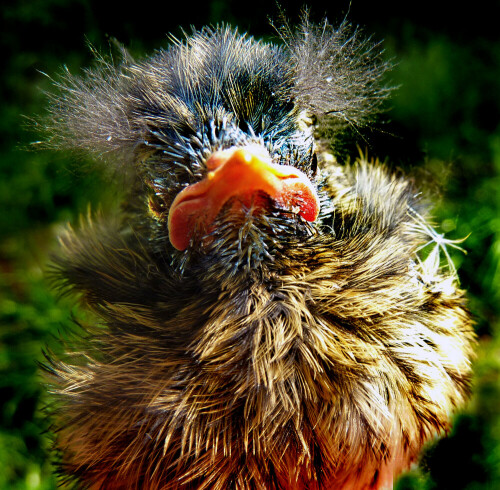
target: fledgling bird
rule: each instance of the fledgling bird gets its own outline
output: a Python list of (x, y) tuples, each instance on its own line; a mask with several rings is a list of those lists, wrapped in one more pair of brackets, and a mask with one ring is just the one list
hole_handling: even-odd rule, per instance
[[(79, 293), (83, 304), (100, 318), (63, 359), (48, 358), (58, 410), (53, 417), (60, 471), (85, 489), (331, 489), (354, 490), (391, 488), (394, 477), (414, 463), (425, 442), (448, 429), (451, 413), (467, 399), (475, 335), (453, 269), (440, 264), (439, 253), (446, 241), (430, 227), (426, 208), (412, 182), (391, 172), (383, 165), (362, 156), (352, 165), (339, 165), (328, 151), (345, 126), (358, 127), (369, 124), (388, 91), (381, 82), (386, 69), (378, 48), (345, 23), (337, 29), (326, 23), (316, 27), (306, 17), (297, 30), (284, 29), (280, 46), (261, 42), (226, 26), (203, 29), (144, 60), (113, 65), (104, 61), (81, 77), (66, 74), (52, 100), (48, 124), (53, 146), (87, 151), (129, 176), (129, 191), (121, 215), (113, 220), (94, 218), (77, 231), (68, 230), (61, 238), (62, 250), (56, 261), (57, 274), (66, 289)], [(433, 250), (425, 258), (420, 251), (428, 244)]]

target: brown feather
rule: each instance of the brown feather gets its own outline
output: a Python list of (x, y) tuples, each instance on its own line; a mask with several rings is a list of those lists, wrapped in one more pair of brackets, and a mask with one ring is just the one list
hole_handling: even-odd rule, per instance
[[(72, 78), (54, 107), (53, 127), (59, 144), (104, 151), (125, 151), (141, 182), (130, 195), (129, 212), (115, 222), (92, 218), (76, 232), (70, 229), (61, 237), (62, 251), (55, 264), (62, 287), (81, 294), (81, 302), (99, 318), (65, 360), (51, 360), (57, 411), (54, 424), (62, 471), (91, 488), (114, 489), (378, 489), (392, 486), (393, 478), (415, 461), (424, 443), (449, 429), (450, 415), (468, 399), (474, 336), (463, 294), (453, 273), (437, 260), (420, 258), (420, 247), (436, 238), (412, 184), (362, 155), (351, 168), (319, 156), (319, 174), (314, 178), (312, 129), (302, 129), (302, 113), (323, 111), (322, 118), (331, 118), (335, 100), (347, 100), (343, 117), (356, 123), (363, 108), (376, 108), (359, 84), (375, 87), (383, 70), (359, 60), (360, 47), (343, 29), (316, 28), (305, 22), (300, 35), (286, 48), (274, 48), (225, 29), (206, 30), (145, 62), (116, 69), (108, 67), (83, 79)], [(231, 206), (221, 212), (210, 235), (192, 243), (186, 252), (175, 251), (168, 241), (164, 222), (174, 195), (182, 188), (204, 175), (203, 163), (212, 150), (249, 142), (254, 141), (307, 171), (320, 190), (323, 203), (319, 223), (308, 224), (292, 212), (273, 208), (265, 216), (251, 207), (234, 213)], [(221, 78), (209, 81), (209, 92), (234, 88), (209, 108), (191, 99), (204, 90), (202, 76), (215, 66)], [(343, 89), (323, 88), (320, 79), (329, 69)], [(261, 97), (262, 108), (244, 98), (249, 92)], [(243, 121), (254, 121), (248, 133), (240, 128)], [(348, 78), (358, 76), (355, 87), (349, 92)], [(286, 151), (283, 141), (300, 141)], [(306, 76), (308, 63), (319, 71)], [(76, 108), (80, 96), (89, 104)], [(356, 62), (341, 61), (346, 53)]]

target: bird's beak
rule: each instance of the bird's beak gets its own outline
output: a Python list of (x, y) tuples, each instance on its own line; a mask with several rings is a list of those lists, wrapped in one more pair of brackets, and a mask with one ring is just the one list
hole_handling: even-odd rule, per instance
[(238, 197), (238, 203), (255, 205), (254, 196), (259, 192), (265, 193), (281, 207), (295, 212), (308, 221), (315, 221), (319, 212), (319, 200), (314, 185), (304, 173), (292, 166), (274, 164), (264, 148), (252, 146), (221, 151), (212, 154), (206, 163), (208, 173), (204, 179), (182, 190), (176, 197), (170, 208), (168, 220), (169, 236), (172, 245), (179, 250), (187, 249), (195, 230), (207, 230), (213, 222), (225, 204), (233, 197)]

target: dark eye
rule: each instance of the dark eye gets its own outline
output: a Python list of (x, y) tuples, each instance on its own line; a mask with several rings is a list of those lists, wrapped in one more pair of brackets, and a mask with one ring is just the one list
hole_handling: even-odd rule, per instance
[(316, 153), (315, 152), (312, 156), (310, 166), (310, 170), (312, 177), (315, 177), (317, 173), (318, 165), (318, 161)]

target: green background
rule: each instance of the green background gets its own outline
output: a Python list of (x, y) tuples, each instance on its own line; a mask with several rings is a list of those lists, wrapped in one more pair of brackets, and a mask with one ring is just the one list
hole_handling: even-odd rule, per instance
[[(64, 64), (74, 73), (93, 62), (87, 42), (106, 53), (113, 38), (122, 43), (138, 58), (167, 43), (166, 33), (182, 36), (182, 30), (225, 21), (260, 38), (274, 35), (267, 18), (278, 13), (272, 2), (260, 0), (248, 3), (219, 0), (196, 3), (143, 2), (131, 8), (120, 2), (45, 0), (3, 1), (1, 7), (0, 106), (0, 489), (44, 489), (55, 488), (44, 433), (48, 426), (41, 413), (45, 393), (35, 364), (42, 359), (42, 349), (70, 325), (72, 314), (79, 314), (70, 298), (59, 301), (44, 276), (50, 252), (57, 249), (56, 235), (68, 221), (76, 221), (79, 214), (86, 211), (88, 203), (105, 208), (110, 203), (97, 170), (67, 154), (35, 151), (32, 144), (41, 137), (29, 124), (29, 118), (42, 113), (47, 102), (44, 90), (51, 90), (50, 76), (57, 76)], [(387, 57), (397, 62), (389, 77), (390, 83), (399, 87), (394, 94), (381, 131), (367, 133), (359, 144), (394, 167), (402, 167), (424, 181), (436, 199), (435, 224), (450, 240), (469, 236), (464, 244), (468, 255), (452, 250), (463, 288), (467, 288), (480, 342), (472, 402), (458, 418), (451, 436), (428, 447), (419, 468), (400, 480), (398, 489), (500, 489), (500, 325), (499, 321), (500, 251), (499, 180), (500, 158), (500, 5), (498, 1), (463, 4), (443, 2), (394, 3), (382, 1), (310, 2), (313, 19), (320, 20), (325, 13), (331, 22), (339, 23), (348, 12), (349, 21), (362, 26), (378, 40), (383, 39)], [(288, 3), (283, 5), (292, 22), (297, 20), (302, 3)], [(345, 153), (358, 153), (352, 141), (346, 146)]]

